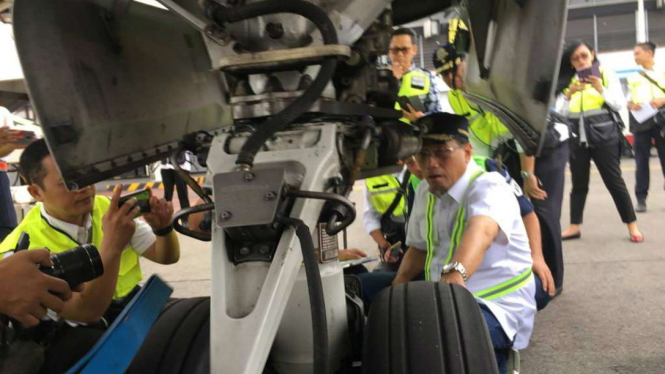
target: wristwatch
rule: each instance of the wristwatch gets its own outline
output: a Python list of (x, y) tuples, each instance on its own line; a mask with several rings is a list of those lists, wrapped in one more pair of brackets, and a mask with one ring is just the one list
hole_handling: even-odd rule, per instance
[(459, 262), (454, 262), (444, 266), (442, 270), (442, 275), (448, 274), (454, 271), (458, 272), (462, 277), (465, 284), (466, 284), (467, 280), (468, 279), (466, 270), (463, 264)]
[(533, 174), (527, 171), (521, 171), (521, 173), (520, 174), (523, 180), (529, 179)]

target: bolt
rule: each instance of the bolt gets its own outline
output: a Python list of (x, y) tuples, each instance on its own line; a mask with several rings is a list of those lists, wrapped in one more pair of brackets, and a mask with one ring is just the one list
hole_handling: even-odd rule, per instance
[(244, 175), (244, 179), (246, 182), (250, 182), (254, 180), (255, 176), (253, 173), (247, 173)]
[(282, 24), (280, 23), (271, 23), (273, 22), (266, 24), (266, 32), (271, 39), (279, 39), (283, 37), (284, 35), (284, 29)]
[(244, 256), (245, 256), (249, 255), (250, 251), (251, 250), (247, 247), (242, 247), (240, 250), (240, 254)]
[(276, 197), (276, 193), (271, 191), (271, 192), (266, 193), (266, 195), (264, 197), (265, 201), (271, 201), (275, 199)]
[(269, 247), (265, 245), (263, 246), (261, 246), (259, 250), (260, 254), (264, 255), (268, 253), (269, 251)]
[(220, 213), (219, 218), (221, 221), (225, 221), (229, 220), (232, 216), (231, 212), (227, 211), (222, 211), (224, 212)]

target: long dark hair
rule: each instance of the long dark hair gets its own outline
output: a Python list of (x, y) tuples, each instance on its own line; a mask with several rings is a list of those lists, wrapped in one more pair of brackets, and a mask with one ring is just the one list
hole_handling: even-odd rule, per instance
[(556, 92), (561, 93), (568, 87), (572, 79), (576, 73), (576, 69), (572, 65), (570, 61), (573, 54), (580, 46), (586, 46), (594, 55), (593, 63), (600, 63), (592, 46), (582, 40), (574, 40), (566, 44), (562, 57)]

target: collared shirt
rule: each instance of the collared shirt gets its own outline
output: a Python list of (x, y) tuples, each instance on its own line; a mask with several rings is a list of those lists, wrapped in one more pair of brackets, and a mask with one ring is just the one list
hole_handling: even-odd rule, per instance
[[(367, 233), (371, 235), (371, 232), (381, 228), (381, 221), (382, 213), (378, 212), (371, 202), (371, 197), (366, 185), (364, 187), (364, 198), (363, 221), (364, 227)], [(392, 174), (399, 182), (401, 184), (406, 171), (406, 168), (399, 173)], [(398, 223), (400, 218), (404, 217), (394, 217)]]
[[(64, 233), (77, 242), (81, 244), (92, 242), (91, 234), (92, 220), (89, 213), (83, 227), (60, 220), (48, 214), (42, 204), (40, 204), (41, 215), (47, 220), (50, 226)], [(156, 241), (156, 237), (151, 228), (144, 220), (137, 218), (133, 220), (136, 224), (136, 229), (130, 243), (137, 254), (141, 255)]]
[[(485, 253), (482, 262), (474, 274), (468, 279), (467, 288), (473, 294), (502, 283), (528, 271), (533, 265), (527, 234), (521, 218), (518, 204), (510, 187), (500, 174), (489, 172), (479, 176), (470, 187), (470, 180), (473, 174), (481, 168), (470, 161), (463, 176), (450, 189), (447, 193), (435, 198), (434, 212), (435, 247), (430, 274), (430, 280), (438, 281), (448, 253), (456, 213), (466, 194), (466, 222), (473, 217), (486, 216), (495, 221), (499, 228), (499, 233)], [(536, 308), (535, 301), (535, 284), (533, 277), (526, 285), (519, 289), (490, 301), (478, 298), (477, 301), (486, 304), (500, 323), (507, 336), (514, 341), (514, 348), (522, 349), (527, 346), (531, 335)], [(407, 233), (407, 244), (418, 250), (426, 250), (427, 246), (426, 210), (429, 192), (429, 185), (423, 180), (417, 190), (413, 211), (410, 217)]]
[[(436, 81), (435, 75), (430, 71), (418, 68), (412, 63), (411, 67), (403, 74), (405, 75), (414, 70), (418, 70), (429, 76), (430, 82), (430, 89), (428, 93), (426, 98), (424, 99), (423, 104), (426, 110), (425, 115), (438, 112), (442, 112), (443, 108), (441, 107), (440, 92), (437, 86)], [(401, 87), (401, 79), (397, 82)]]

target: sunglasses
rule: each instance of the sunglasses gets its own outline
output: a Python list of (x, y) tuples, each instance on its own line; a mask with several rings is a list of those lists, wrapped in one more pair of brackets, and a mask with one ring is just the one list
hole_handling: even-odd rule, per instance
[(400, 53), (405, 55), (406, 54), (411, 50), (411, 47), (393, 47), (388, 49), (390, 53), (395, 55), (400, 54)]
[(445, 161), (449, 159), (454, 151), (461, 148), (459, 147), (445, 146), (434, 149), (431, 151), (426, 150), (422, 150), (415, 156), (417, 161), (420, 163), (424, 163), (433, 157), (439, 160)]

